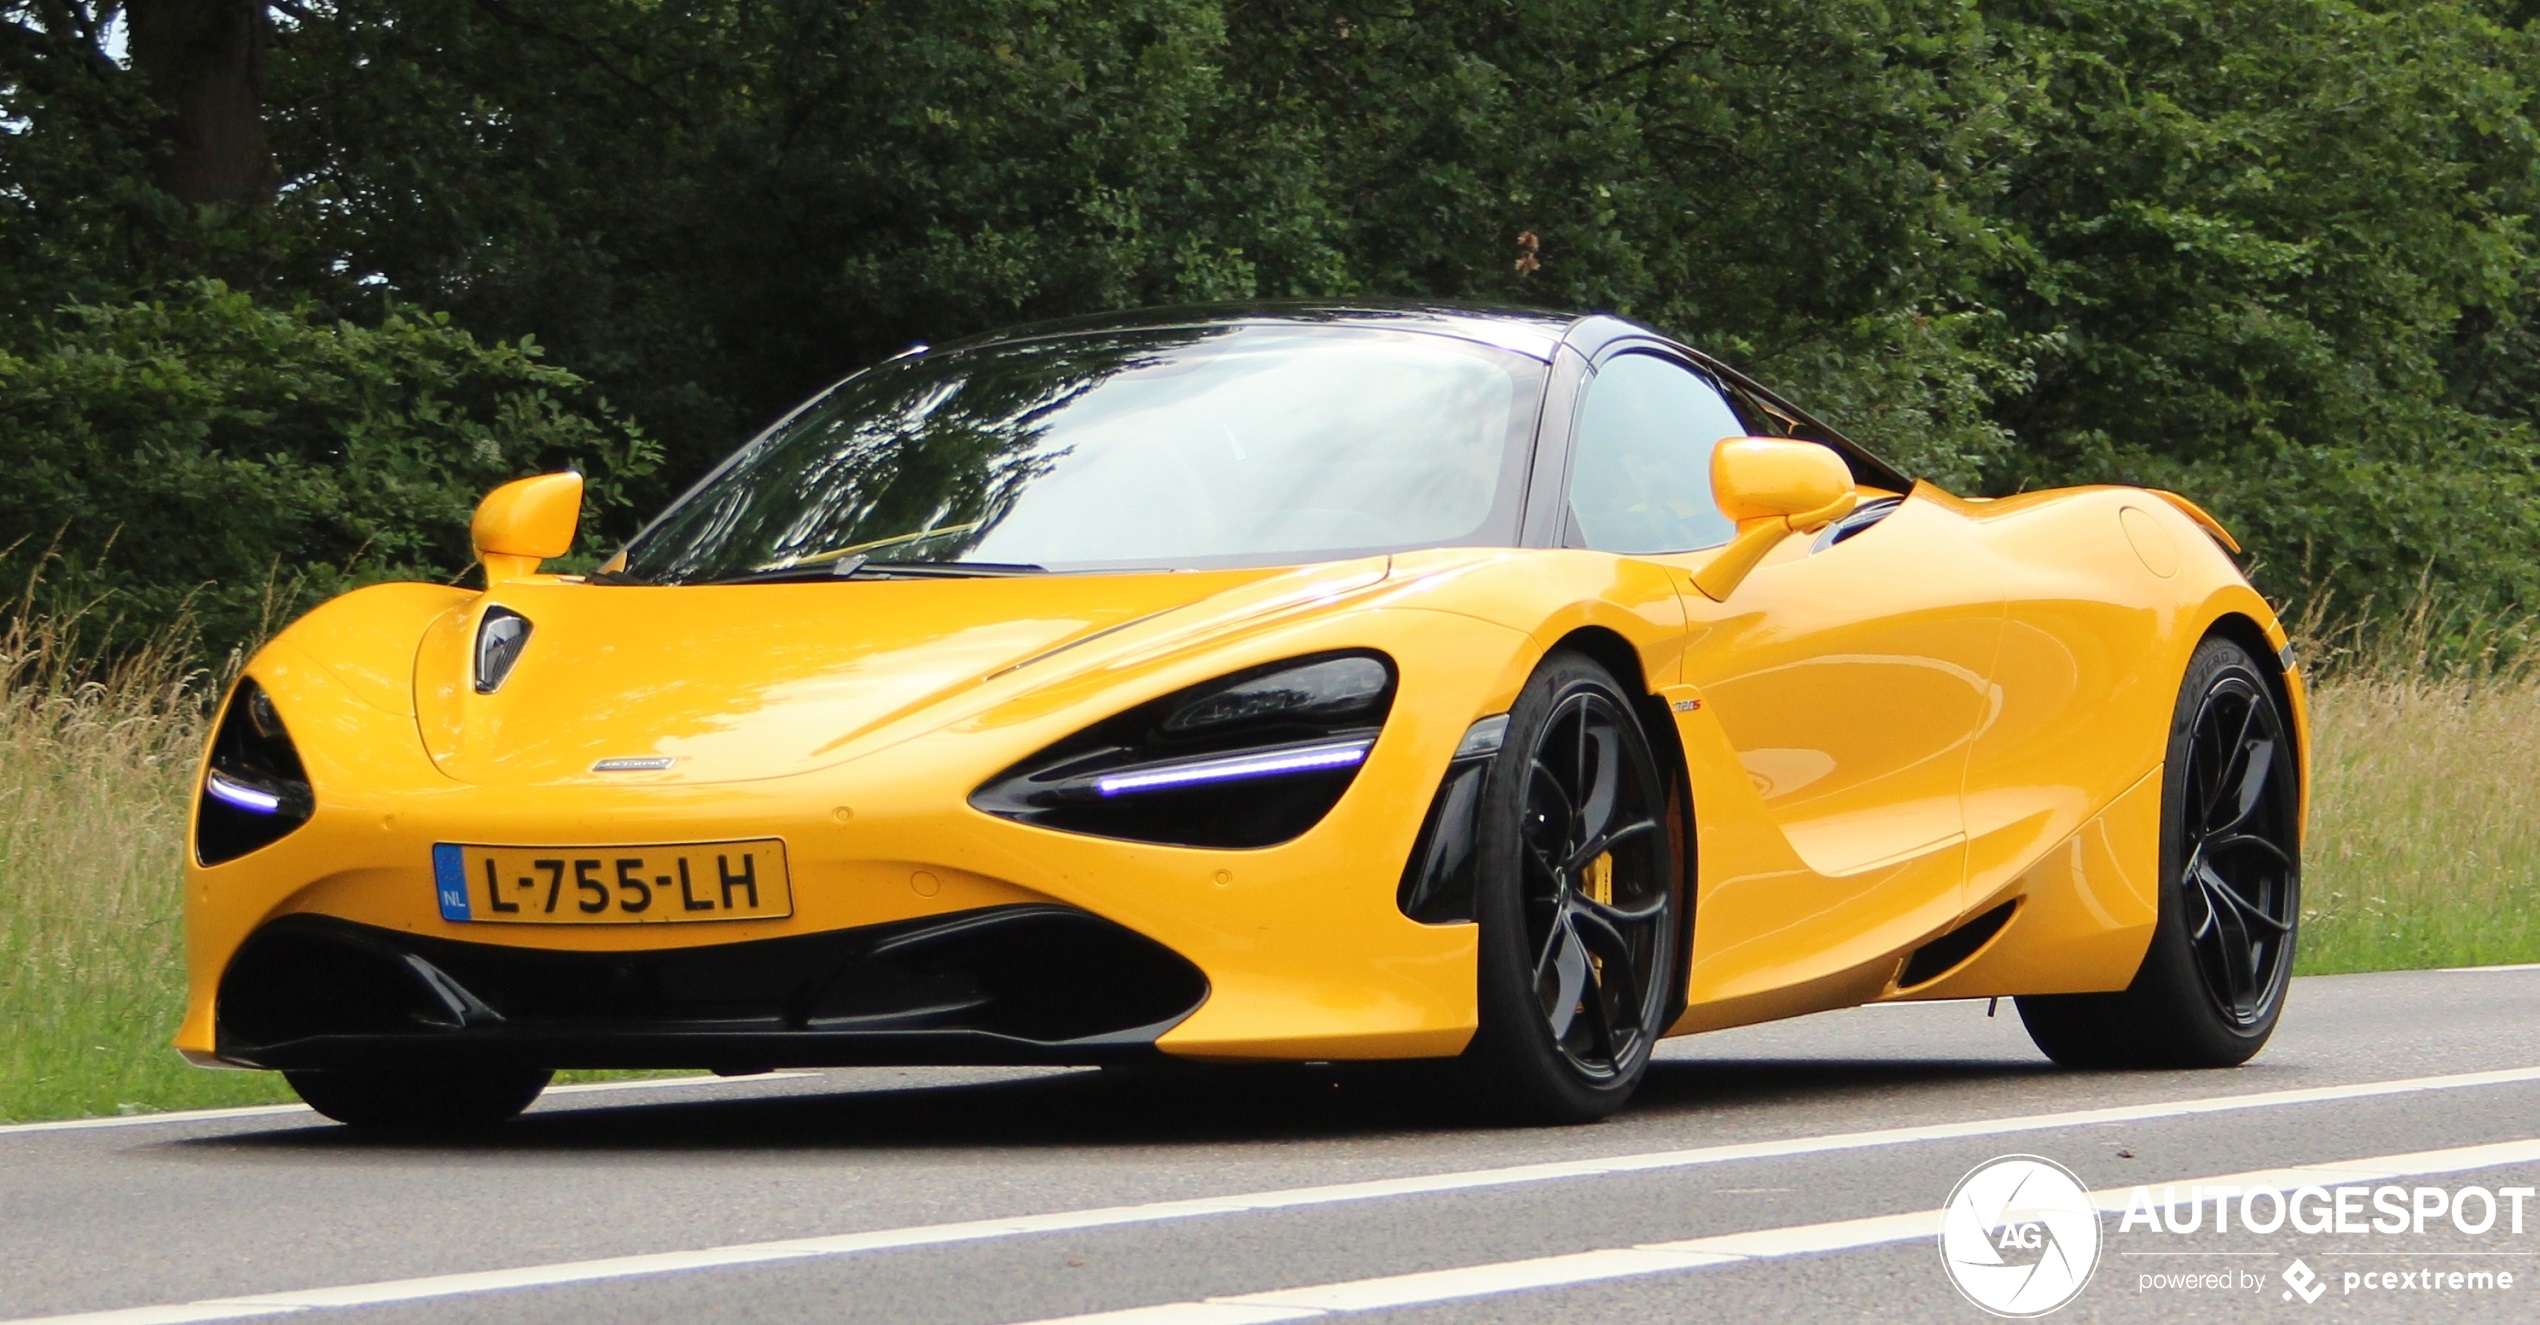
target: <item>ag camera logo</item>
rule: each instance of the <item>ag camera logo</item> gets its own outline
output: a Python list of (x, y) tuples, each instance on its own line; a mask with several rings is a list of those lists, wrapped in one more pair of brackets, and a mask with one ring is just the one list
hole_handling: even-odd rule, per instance
[(2101, 1254), (2099, 1214), (2080, 1180), (2063, 1166), (2037, 1156), (2013, 1155), (1994, 1159), (1967, 1174), (1950, 1193), (1939, 1241), (1944, 1264), (1955, 1287), (1974, 1305), (1997, 1316), (2022, 1319), (2043, 1316), (2065, 1306), (2088, 1284)]

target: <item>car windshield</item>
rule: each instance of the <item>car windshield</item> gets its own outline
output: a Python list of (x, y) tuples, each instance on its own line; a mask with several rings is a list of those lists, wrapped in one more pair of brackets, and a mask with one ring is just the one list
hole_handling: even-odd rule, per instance
[(891, 361), (848, 379), (737, 453), (630, 543), (618, 582), (679, 583), (907, 566), (1048, 571), (1288, 564), (1424, 546), (1510, 544), (1544, 364), (1523, 354), (1436, 333), (1323, 324), (1240, 325), (1054, 337)]

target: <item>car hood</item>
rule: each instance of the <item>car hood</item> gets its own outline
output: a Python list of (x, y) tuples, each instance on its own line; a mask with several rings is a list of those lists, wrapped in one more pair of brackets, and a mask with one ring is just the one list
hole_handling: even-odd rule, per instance
[[(416, 655), (415, 717), (430, 758), (451, 778), (479, 785), (712, 783), (787, 776), (841, 761), (856, 738), (1096, 636), (1159, 618), (1249, 616), (1334, 590), (1336, 580), (1374, 583), (1386, 574), (1382, 558), (1301, 569), (673, 587), (600, 586), (549, 577), (506, 583), (434, 618)], [(513, 669), (494, 694), (476, 693), (471, 655), (484, 613), (499, 606), (528, 618), (532, 629)], [(600, 772), (601, 761), (664, 760), (667, 767)]]

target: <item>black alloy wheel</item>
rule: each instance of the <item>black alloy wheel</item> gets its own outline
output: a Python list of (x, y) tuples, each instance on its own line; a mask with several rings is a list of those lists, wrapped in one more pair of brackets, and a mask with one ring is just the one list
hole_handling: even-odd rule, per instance
[(2203, 699), (2190, 733), (2182, 895), (2188, 904), (2188, 935), (2203, 984), (2217, 1011), (2236, 1029), (2253, 1027), (2272, 1018), (2290, 972), (2298, 885), (2289, 797), (2275, 793), (2291, 784), (2281, 720), (2261, 681), (2235, 671), (2218, 678)]
[(2127, 989), (2118, 993), (2021, 997), (2018, 1009), (2038, 1047), (2061, 1064), (2079, 1067), (2219, 1067), (2243, 1063), (2265, 1045), (2281, 1013), (2293, 964), (2299, 917), (2299, 761), (2269, 674), (2247, 648), (2218, 636), (2201, 644), (2187, 671), (2174, 714), (2164, 774), (2159, 915), (2140, 969)]
[(1608, 672), (1584, 656), (1562, 652), (1546, 660), (1515, 705), (1485, 793), (1480, 890), (1482, 1025), (1466, 1061), (1481, 1071), (1493, 1104), (1528, 1120), (1574, 1122), (1604, 1117), (1630, 1098), (1679, 999), (1681, 875), (1670, 780), (1662, 777), (1631, 702)]

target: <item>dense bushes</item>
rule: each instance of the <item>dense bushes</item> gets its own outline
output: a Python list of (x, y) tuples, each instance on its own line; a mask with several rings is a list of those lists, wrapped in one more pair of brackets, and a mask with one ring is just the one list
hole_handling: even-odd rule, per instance
[(482, 490), (517, 473), (572, 466), (595, 476), (598, 511), (623, 504), (624, 485), (650, 471), (650, 444), (592, 400), (574, 375), (538, 361), (534, 344), (482, 344), (441, 317), (391, 313), (370, 327), (332, 320), (306, 307), (265, 308), (213, 281), (197, 281), (136, 305), (71, 307), (16, 352), (0, 352), (0, 524), (14, 539), (0, 566), (34, 587), (35, 608), (60, 618), (91, 608), (124, 637), (190, 616), (216, 640), (243, 639), (321, 596), (387, 575), (441, 578), (467, 563), (466, 518)]
[[(580, 454), (650, 506), (806, 391), (902, 346), (1031, 318), (1173, 300), (1344, 295), (1490, 299), (1631, 313), (1741, 362), (1922, 473), (1974, 492), (2092, 479), (2158, 482), (2205, 499), (2248, 537), (2270, 592), (2343, 611), (2410, 598), (2422, 578), (2497, 607), (2540, 608), (2540, 341), (2531, 326), (2540, 274), (2532, 16), (2504, 0), (2398, 5), (2322, 0), (1225, 0), (719, 0), (343, 0), (278, 8), (259, 86), (269, 163), (207, 174), (136, 72), (102, 58), (92, 3), (0, 7), (24, 40), (0, 44), (0, 338), (36, 381), (86, 372), (39, 407), (13, 383), (8, 418), (37, 409), (28, 462), (70, 445), (86, 463), (196, 435), (209, 493), (311, 493), (285, 517), (153, 525), (153, 558), (94, 555), (113, 523), (80, 524), (54, 574), (127, 587), (145, 616), (206, 581), (233, 622), (275, 564), (318, 585), (401, 567), (455, 573), (455, 495), (496, 474)], [(144, 483), (38, 478), (0, 509), (0, 537), (42, 547), (70, 514), (193, 509)], [(164, 324), (157, 351), (219, 387), (132, 390), (84, 349), (132, 321)], [(210, 274), (255, 297), (222, 314), (168, 285)], [(271, 476), (244, 420), (269, 410), (292, 437)], [(299, 354), (327, 385), (291, 409), (274, 403)], [(265, 373), (212, 368), (249, 321)], [(664, 450), (650, 477), (632, 432), (586, 392), (604, 392)], [(204, 201), (202, 178), (266, 179), (254, 196)], [(258, 0), (141, 0), (143, 13), (243, 7)]]
[(2540, 480), (2534, 470), (2534, 243), (2533, 44), (2500, 10), (2450, 4), (2371, 6), (2278, 0), (2225, 4), (2124, 0), (2109, 4), (2013, 5), (2003, 22), (2039, 83), (2025, 118), (2031, 138), (2011, 166), (1994, 213), (2022, 240), (2022, 260), (1987, 281), (1988, 299), (2031, 339), (2034, 381), (1990, 406), (2020, 445), (1986, 472), (1997, 488), (2101, 478), (2148, 482), (2196, 493), (2238, 526), (2264, 562), (2261, 580), (2279, 595), (2328, 592), (2345, 608), (2410, 601), (2421, 575), (2496, 601), (2540, 608)]

